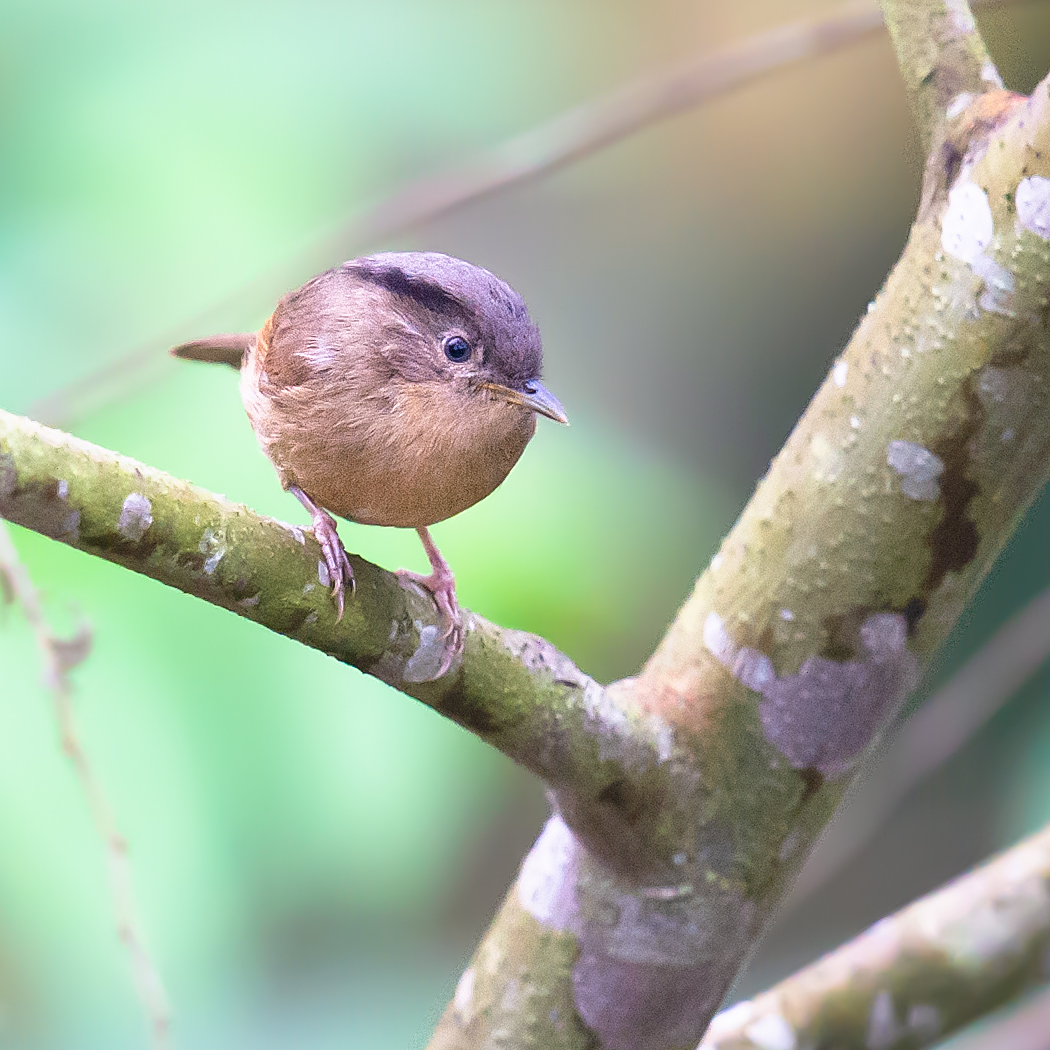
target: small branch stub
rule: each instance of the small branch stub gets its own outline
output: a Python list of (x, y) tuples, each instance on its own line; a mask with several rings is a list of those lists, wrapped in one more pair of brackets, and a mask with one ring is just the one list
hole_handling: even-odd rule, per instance
[(905, 88), (925, 151), (930, 154), (943, 137), (948, 123), (979, 95), (1003, 88), (1003, 83), (978, 31), (970, 6), (965, 0), (881, 0), (886, 23), (896, 52)]

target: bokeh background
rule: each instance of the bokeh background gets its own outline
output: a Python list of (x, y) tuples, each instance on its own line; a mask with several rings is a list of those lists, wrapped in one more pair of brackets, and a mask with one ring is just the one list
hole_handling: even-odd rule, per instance
[[(569, 431), (545, 424), (510, 480), (488, 501), (435, 530), (467, 605), (504, 624), (541, 632), (602, 680), (631, 673), (648, 654), (900, 251), (917, 198), (920, 165), (890, 47), (881, 33), (637, 134), (557, 173), (374, 243), (330, 244), (333, 229), (412, 178), (464, 164), (479, 151), (637, 76), (829, 5), (807, 1), (441, 0), (132, 3), (127, 0), (0, 0), (0, 406), (28, 414), (57, 411), (51, 397), (113, 365), (112, 379), (60, 420), (74, 432), (290, 521), (305, 520), (255, 446), (229, 370), (165, 361), (166, 345), (219, 330), (256, 328), (282, 292), (342, 258), (380, 248), (430, 248), (464, 256), (503, 275), (524, 294), (546, 338), (547, 378), (574, 420)], [(547, 809), (540, 785), (476, 740), (383, 685), (226, 613), (17, 529), (15, 540), (58, 625), (92, 624), (95, 649), (75, 674), (77, 713), (87, 747), (129, 842), (141, 921), (174, 1003), (179, 1048), (420, 1048)], [(57, 738), (31, 637), (17, 611), (0, 619), (0, 1046), (121, 1050), (147, 1043), (115, 929), (102, 849)], [(832, 884), (775, 928), (739, 991), (758, 989), (1050, 817), (1050, 677), (1040, 673), (965, 750), (936, 774)], [(940, 676), (975, 651), (1010, 613), (1050, 583), (1050, 505), (1033, 509), (948, 649)], [(980, 17), (1008, 85), (1027, 92), (1050, 64), (1050, 4), (1031, 2)], [(346, 544), (383, 565), (424, 567), (415, 535), (344, 525)], [(122, 363), (134, 350), (158, 362), (139, 376)]]

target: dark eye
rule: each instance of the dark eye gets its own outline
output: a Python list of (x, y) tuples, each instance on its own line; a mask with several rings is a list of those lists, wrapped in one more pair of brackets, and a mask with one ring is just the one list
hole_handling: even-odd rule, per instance
[(466, 361), (470, 357), (471, 351), (470, 345), (466, 340), (460, 336), (450, 336), (444, 340), (444, 351), (448, 359), (457, 363)]

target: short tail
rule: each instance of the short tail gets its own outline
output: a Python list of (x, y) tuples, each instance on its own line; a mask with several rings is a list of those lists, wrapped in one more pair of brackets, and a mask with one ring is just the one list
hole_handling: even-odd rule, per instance
[(223, 334), (178, 345), (170, 351), (173, 356), (185, 359), (226, 364), (236, 369), (240, 369), (244, 357), (256, 341), (256, 332), (244, 333)]

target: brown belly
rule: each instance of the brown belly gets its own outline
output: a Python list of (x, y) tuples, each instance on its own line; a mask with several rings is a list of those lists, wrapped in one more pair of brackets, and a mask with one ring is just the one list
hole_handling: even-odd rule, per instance
[[(365, 524), (415, 528), (430, 525), (456, 515), (487, 496), (502, 483), (525, 447), (526, 438), (510, 448), (490, 449), (485, 456), (461, 456), (454, 460), (438, 453), (427, 456), (416, 456), (385, 449), (380, 456), (363, 457), (359, 449), (325, 449), (323, 460), (306, 457), (296, 465), (295, 472), (300, 487), (322, 506), (342, 517)], [(341, 465), (332, 470), (333, 461)]]
[(250, 366), (242, 376), (242, 397), (260, 445), (273, 462), (285, 487), (295, 484), (320, 505), (340, 517), (367, 524), (415, 528), (446, 520), (482, 499), (502, 483), (535, 431), (535, 417), (529, 409), (483, 398), (465, 403), (441, 388), (426, 390), (427, 383), (407, 385), (389, 411), (370, 410), (350, 391), (337, 399), (330, 388), (320, 392), (303, 387), (262, 396)]

